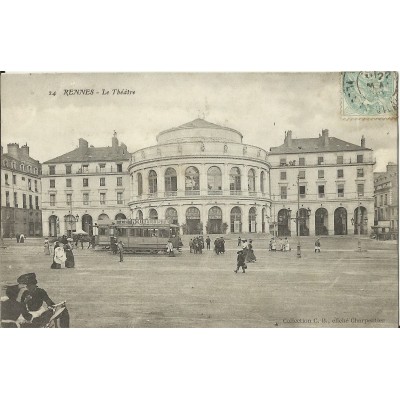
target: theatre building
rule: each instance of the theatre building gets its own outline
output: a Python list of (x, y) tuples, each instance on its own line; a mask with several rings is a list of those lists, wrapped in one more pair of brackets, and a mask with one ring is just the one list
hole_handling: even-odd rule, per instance
[(141, 149), (132, 153), (129, 167), (131, 190), (131, 198), (129, 204), (132, 218), (166, 219), (181, 226), (181, 232), (189, 234), (211, 234), (261, 232), (267, 232), (270, 213), (270, 171), (266, 151), (261, 148), (243, 143), (241, 133), (233, 129), (208, 122), (203, 119), (197, 119), (183, 125), (163, 131), (157, 135), (157, 145)]
[(375, 163), (372, 149), (366, 148), (364, 136), (360, 146), (329, 136), (328, 130), (324, 129), (319, 137), (294, 139), (291, 131), (286, 132), (284, 142), (281, 146), (270, 148), (269, 161), (271, 165), (271, 191), (274, 193), (270, 231), (280, 236), (337, 235), (359, 234), (366, 235), (370, 232), (369, 226), (373, 226), (374, 216), (374, 191), (373, 168)]
[(110, 147), (91, 147), (85, 139), (79, 139), (79, 147), (67, 153), (43, 163), (42, 182), (43, 198), (42, 202), (43, 214), (43, 233), (47, 236), (71, 235), (71, 233), (81, 230), (93, 235), (93, 226), (98, 220), (107, 219), (126, 219), (129, 215), (129, 208), (127, 204), (129, 199), (129, 175), (127, 171), (130, 155), (125, 144), (120, 144), (115, 133)]
[(11, 143), (7, 145), (7, 153), (3, 153), (3, 147), (1, 146), (1, 223), (3, 237), (13, 237), (17, 234), (23, 234), (28, 237), (38, 236), (42, 235), (41, 187), (40, 175), (41, 169), (41, 163), (29, 156), (29, 146), (26, 144), (20, 147), (18, 143)]

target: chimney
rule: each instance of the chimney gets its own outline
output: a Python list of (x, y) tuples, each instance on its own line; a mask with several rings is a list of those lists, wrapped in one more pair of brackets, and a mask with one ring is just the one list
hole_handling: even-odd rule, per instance
[(26, 143), (25, 145), (21, 146), (20, 150), (22, 154), (26, 156), (27, 157), (29, 157), (29, 145), (28, 147)]
[(323, 145), (324, 147), (328, 147), (329, 143), (329, 130), (327, 129), (323, 129), (322, 132)]
[(8, 151), (8, 155), (14, 158), (19, 159), (19, 144), (15, 143), (9, 143), (11, 144), (7, 144)]
[(365, 137), (366, 136), (362, 135), (361, 142), (361, 147), (364, 148), (365, 148)]
[(387, 173), (397, 172), (397, 164), (393, 162), (389, 162), (386, 167), (386, 169)]
[(127, 154), (127, 147), (122, 141), (120, 146), (122, 150), (122, 154)]
[(290, 147), (292, 146), (292, 131), (290, 130), (288, 131), (287, 132), (287, 137), (286, 135), (287, 141), (287, 146)]
[(79, 149), (84, 153), (88, 150), (88, 146), (89, 146), (87, 141), (85, 139), (81, 138), (79, 140)]
[(118, 149), (119, 142), (117, 138), (117, 132), (114, 131), (113, 137), (112, 140), (112, 147), (114, 151), (117, 151)]

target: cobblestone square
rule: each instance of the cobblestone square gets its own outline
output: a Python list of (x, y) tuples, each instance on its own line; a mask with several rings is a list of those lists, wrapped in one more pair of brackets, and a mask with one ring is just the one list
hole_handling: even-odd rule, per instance
[(292, 238), (291, 243), (294, 248), (291, 252), (269, 252), (267, 238), (254, 238), (253, 242), (257, 261), (248, 265), (246, 273), (233, 273), (236, 266), (237, 237), (229, 236), (226, 241), (226, 253), (218, 256), (212, 251), (204, 250), (203, 254), (190, 254), (187, 245), (189, 237), (185, 235), (183, 252), (175, 257), (126, 254), (123, 264), (107, 251), (74, 249), (76, 269), (50, 270), (51, 257), (43, 254), (42, 239), (29, 239), (24, 245), (5, 239), (6, 248), (1, 251), (1, 281), (15, 281), (18, 276), (27, 272), (36, 272), (40, 287), (45, 288), (54, 302), (66, 300), (71, 317), (71, 327), (125, 327), (142, 328), (169, 327), (173, 328), (192, 327), (396, 327), (398, 323), (398, 280), (397, 243), (362, 238), (362, 252), (357, 251), (357, 237), (327, 237), (321, 239), (322, 253), (314, 253), (314, 237), (301, 238), (302, 258), (296, 256), (296, 238)]

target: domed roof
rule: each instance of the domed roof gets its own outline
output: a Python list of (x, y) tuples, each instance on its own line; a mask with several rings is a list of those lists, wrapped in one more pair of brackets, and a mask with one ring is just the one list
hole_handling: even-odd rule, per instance
[(219, 141), (241, 143), (243, 137), (241, 133), (233, 129), (212, 123), (198, 117), (197, 119), (179, 126), (160, 132), (157, 136), (157, 140), (158, 144), (185, 141)]

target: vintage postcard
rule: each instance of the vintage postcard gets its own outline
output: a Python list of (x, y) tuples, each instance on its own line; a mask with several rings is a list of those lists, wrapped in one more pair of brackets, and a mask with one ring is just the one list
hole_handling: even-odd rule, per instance
[(355, 71), (338, 73), (105, 73), (1, 74), (1, 327), (142, 328), (257, 328), (397, 327), (399, 323), (398, 284), (398, 73), (390, 71)]

